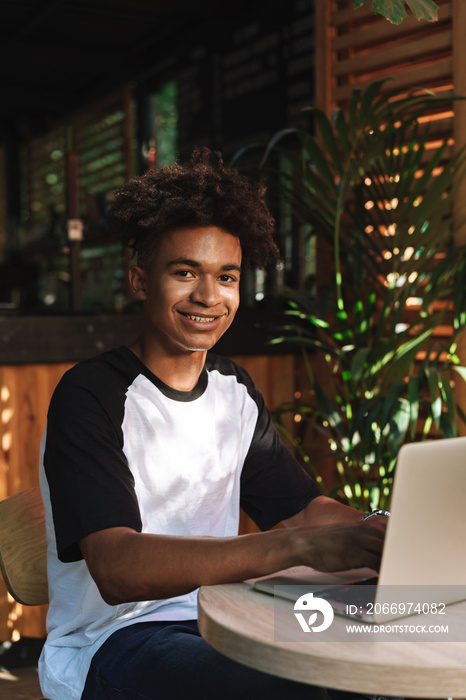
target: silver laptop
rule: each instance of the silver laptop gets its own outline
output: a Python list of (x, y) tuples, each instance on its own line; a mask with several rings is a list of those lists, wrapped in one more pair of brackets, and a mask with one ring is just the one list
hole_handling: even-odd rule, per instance
[(390, 507), (391, 515), (389, 519), (379, 575), (374, 578), (367, 578), (371, 571), (353, 570), (348, 582), (342, 573), (330, 575), (308, 571), (296, 575), (288, 574), (256, 580), (253, 585), (257, 590), (288, 598), (299, 598), (298, 587), (308, 586), (308, 590), (328, 600), (337, 614), (347, 615), (369, 622), (381, 622), (411, 615), (414, 611), (407, 598), (428, 612), (432, 605), (444, 605), (466, 599), (466, 437), (407, 444), (399, 452)]

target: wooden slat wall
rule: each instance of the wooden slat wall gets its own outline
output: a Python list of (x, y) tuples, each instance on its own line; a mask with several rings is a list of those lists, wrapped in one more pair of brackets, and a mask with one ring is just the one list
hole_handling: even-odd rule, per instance
[(442, 90), (451, 88), (453, 83), (452, 0), (439, 0), (439, 18), (437, 22), (420, 22), (410, 16), (399, 26), (392, 25), (380, 15), (374, 14), (370, 3), (354, 12), (351, 0), (339, 0), (331, 3), (332, 11), (330, 15), (331, 31), (331, 70), (332, 76), (331, 89), (334, 106), (341, 105), (350, 95), (355, 86), (363, 88), (370, 82), (381, 77), (395, 77), (400, 85), (409, 88), (422, 86)]
[[(334, 108), (345, 109), (354, 89), (364, 89), (373, 81), (385, 78), (395, 78), (388, 84), (412, 90), (423, 88), (431, 90), (439, 94), (456, 90), (455, 76), (462, 76), (462, 63), (457, 54), (465, 51), (461, 45), (461, 29), (457, 29), (457, 37), (454, 43), (453, 22), (456, 16), (457, 25), (466, 18), (458, 16), (465, 11), (461, 0), (438, 0), (439, 7), (438, 22), (420, 22), (412, 17), (406, 18), (400, 26), (391, 25), (382, 15), (374, 15), (371, 2), (356, 11), (352, 10), (352, 0), (333, 0), (324, 3), (316, 0), (316, 33), (322, 37), (316, 48), (316, 93), (315, 104), (329, 115)], [(430, 140), (451, 136), (452, 148), (457, 139), (460, 124), (454, 113), (460, 107), (452, 104), (427, 117), (432, 123)], [(461, 87), (466, 88), (466, 79), (462, 78)], [(326, 65), (326, 73), (320, 70), (321, 65)]]
[[(38, 465), (40, 442), (45, 425), (48, 406), (53, 390), (63, 374), (74, 363), (55, 363), (51, 364), (39, 364), (0, 366), (0, 499), (24, 489), (38, 484)], [(267, 405), (273, 407), (291, 398), (294, 392), (297, 358), (292, 355), (240, 357), (233, 358), (248, 371), (263, 394)], [(24, 607), (16, 603), (9, 597), (0, 576), (0, 641), (26, 636), (41, 637), (45, 635), (45, 625), (46, 607)], [(241, 522), (242, 532), (252, 531), (256, 526), (244, 515)]]
[(83, 219), (86, 229), (85, 235), (102, 235), (104, 212), (102, 208), (112, 200), (114, 189), (134, 173), (134, 128), (131, 89), (125, 88), (98, 101), (73, 115), (69, 121), (27, 142), (25, 150), (26, 156), (26, 170), (28, 219), (23, 222), (25, 243), (33, 244), (44, 239), (59, 255), (59, 243), (60, 227), (67, 212), (70, 186), (75, 183), (68, 182), (67, 163), (68, 151), (75, 152), (77, 157), (77, 182), (78, 211), (73, 214)]
[[(2, 499), (14, 493), (38, 484), (38, 471), (39, 449), (42, 432), (45, 426), (48, 404), (57, 383), (70, 364), (51, 364), (44, 365), (0, 366), (0, 498)], [(40, 637), (45, 635), (46, 606), (42, 606), (27, 608), (19, 605), (9, 596), (0, 576), (0, 640), (17, 639), (18, 635), (25, 636)]]
[[(461, 51), (460, 28), (457, 40), (453, 41), (453, 19), (465, 10), (460, 0), (438, 0), (439, 7), (438, 22), (420, 22), (412, 17), (406, 18), (400, 26), (391, 25), (383, 16), (373, 14), (372, 3), (368, 3), (355, 12), (352, 7), (352, 0), (331, 0), (327, 2), (316, 1), (316, 39), (315, 104), (329, 115), (334, 107), (345, 108), (354, 89), (365, 89), (371, 82), (384, 78), (395, 78), (395, 85), (408, 89), (425, 88), (440, 93), (455, 89), (455, 75), (460, 73), (461, 62), (456, 55)], [(452, 142), (455, 135), (453, 107), (431, 117), (433, 124), (432, 132), (434, 136), (452, 135)]]
[[(355, 88), (364, 89), (372, 82), (384, 78), (395, 78), (394, 85), (408, 89), (425, 88), (440, 93), (454, 90), (453, 20), (455, 3), (451, 0), (439, 0), (439, 18), (437, 22), (420, 22), (413, 17), (406, 18), (400, 26), (393, 25), (380, 15), (374, 15), (370, 2), (355, 12), (352, 8), (352, 0), (336, 0), (326, 3), (325, 11), (317, 0), (316, 30), (329, 38), (319, 46), (319, 54), (316, 58), (316, 66), (324, 64), (328, 67), (326, 84), (316, 88), (316, 105), (329, 113), (336, 107), (345, 108)], [(432, 116), (432, 137), (445, 137), (454, 134), (454, 107)], [(315, 77), (317, 85), (322, 79), (318, 69)]]
[[(355, 12), (351, 0), (316, 0), (315, 9), (316, 45), (315, 68), (315, 105), (330, 115), (332, 109), (339, 107), (344, 109), (354, 88), (364, 89), (369, 83), (384, 77), (394, 77), (397, 85), (411, 89), (422, 87), (438, 93), (452, 91), (459, 95), (466, 95), (466, 75), (464, 69), (466, 58), (466, 43), (463, 38), (466, 25), (466, 3), (462, 0), (436, 0), (439, 7), (438, 22), (418, 21), (412, 16), (405, 19), (401, 25), (393, 25), (380, 15), (374, 15), (371, 1)], [(466, 104), (458, 102), (440, 114), (432, 115), (432, 138), (444, 138), (451, 135), (452, 150), (466, 144)], [(466, 409), (466, 388), (462, 382), (455, 387), (457, 401)], [(466, 226), (456, 233), (456, 243), (466, 242)], [(460, 343), (460, 356), (466, 364), (466, 336)], [(437, 330), (445, 338), (451, 337), (452, 327), (445, 326)], [(457, 199), (459, 204), (466, 202), (466, 182)]]

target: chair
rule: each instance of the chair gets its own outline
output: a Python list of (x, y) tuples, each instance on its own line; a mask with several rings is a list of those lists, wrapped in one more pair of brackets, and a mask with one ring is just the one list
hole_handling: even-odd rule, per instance
[(0, 569), (8, 591), (17, 602), (24, 605), (40, 605), (48, 603), (48, 592), (46, 558), (47, 548), (44, 511), (39, 488), (34, 487), (13, 495), (0, 502)]
[(24, 605), (40, 605), (48, 603), (47, 564), (46, 558), (47, 548), (44, 511), (39, 488), (35, 487), (15, 494), (0, 502), (0, 570), (6, 585), (7, 590), (16, 601)]

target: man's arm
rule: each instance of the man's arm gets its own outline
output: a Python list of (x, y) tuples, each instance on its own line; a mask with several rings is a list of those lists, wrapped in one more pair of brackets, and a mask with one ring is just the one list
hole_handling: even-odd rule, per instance
[(311, 500), (309, 504), (301, 511), (287, 520), (283, 521), (286, 527), (311, 526), (321, 526), (346, 525), (354, 524), (360, 521), (364, 513), (349, 506), (343, 504), (331, 498), (321, 495)]
[(160, 599), (184, 594), (202, 585), (232, 582), (270, 574), (292, 566), (305, 565), (324, 571), (333, 571), (361, 567), (378, 568), (382, 549), (386, 518), (373, 518), (367, 523), (360, 521), (361, 513), (323, 497), (318, 497), (300, 513), (286, 521), (285, 528), (271, 531), (224, 538), (171, 536), (140, 533), (128, 528), (118, 527), (92, 533), (81, 540), (79, 545), (90, 571), (105, 601), (110, 604), (139, 600)]

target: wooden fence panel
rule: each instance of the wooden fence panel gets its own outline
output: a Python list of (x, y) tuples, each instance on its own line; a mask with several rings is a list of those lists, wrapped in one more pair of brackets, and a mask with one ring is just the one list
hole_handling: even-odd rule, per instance
[[(45, 425), (48, 405), (55, 386), (64, 372), (71, 364), (62, 363), (45, 365), (0, 366), (0, 499), (12, 494), (38, 484), (38, 466), (40, 442)], [(27, 607), (17, 604), (8, 594), (2, 580), (0, 582), (0, 640), (16, 639), (20, 636), (42, 637), (45, 633), (46, 606)]]

